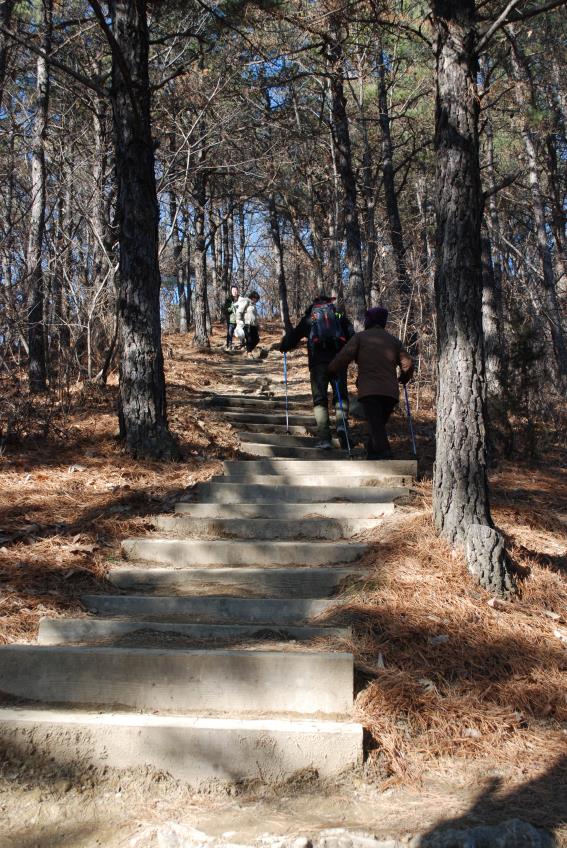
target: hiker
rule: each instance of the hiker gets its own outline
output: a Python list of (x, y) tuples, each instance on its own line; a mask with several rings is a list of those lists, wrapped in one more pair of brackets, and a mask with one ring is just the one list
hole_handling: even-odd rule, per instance
[(257, 310), (257, 304), (260, 299), (260, 295), (256, 291), (252, 290), (245, 296), (241, 296), (236, 303), (235, 311), (237, 328), (244, 333), (245, 345), (248, 355), (255, 349), (259, 342), (259, 320)]
[(233, 338), (236, 327), (236, 305), (239, 298), (239, 291), (238, 286), (232, 284), (230, 294), (227, 298), (224, 305), (224, 311), (226, 318), (227, 327), (226, 350), (232, 349), (233, 345)]
[[(390, 459), (392, 454), (386, 431), (386, 425), (393, 410), (399, 401), (399, 383), (406, 384), (412, 377), (414, 365), (411, 357), (404, 348), (400, 340), (385, 330), (389, 310), (382, 307), (368, 309), (365, 315), (364, 330), (355, 334), (327, 367), (330, 375), (344, 374), (350, 362), (356, 361), (358, 366), (357, 386), (359, 399), (364, 409), (370, 432), (367, 447), (367, 459)], [(401, 376), (396, 375), (399, 366)]]
[[(277, 347), (282, 352), (287, 352), (295, 348), (303, 338), (307, 338), (308, 357), (314, 412), (319, 440), (315, 447), (319, 449), (330, 450), (332, 446), (328, 404), (328, 387), (331, 382), (337, 434), (342, 448), (348, 447), (348, 436), (346, 430), (348, 411), (348, 396), (346, 380), (346, 368), (337, 374), (340, 394), (340, 400), (336, 386), (328, 371), (328, 365), (354, 333), (344, 311), (336, 306), (334, 300), (324, 292), (319, 292), (316, 298), (306, 311), (299, 324), (285, 335)], [(339, 409), (342, 400), (343, 410)]]

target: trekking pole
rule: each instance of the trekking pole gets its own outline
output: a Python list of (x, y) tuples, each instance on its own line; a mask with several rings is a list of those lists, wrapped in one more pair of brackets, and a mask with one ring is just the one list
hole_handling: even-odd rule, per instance
[(286, 433), (289, 434), (289, 422), (288, 399), (287, 372), (287, 355), (285, 351), (283, 355), (284, 359), (284, 374), (285, 396), (285, 405), (286, 427)]
[(340, 410), (341, 412), (347, 445), (348, 454), (349, 458), (352, 458), (350, 441), (348, 433), (348, 429), (341, 395), (339, 385), (339, 380), (337, 379), (335, 383)]
[(417, 451), (412, 418), (411, 414), (408, 394), (406, 385), (404, 383), (404, 392), (405, 396), (406, 412), (408, 420), (412, 444), (413, 455), (417, 458)]

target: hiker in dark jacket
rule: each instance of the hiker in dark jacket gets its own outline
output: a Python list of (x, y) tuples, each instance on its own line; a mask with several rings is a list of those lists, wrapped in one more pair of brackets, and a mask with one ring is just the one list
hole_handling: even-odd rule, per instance
[[(413, 360), (404, 348), (400, 340), (385, 330), (388, 314), (387, 308), (378, 307), (367, 310), (365, 317), (365, 330), (355, 334), (328, 366), (330, 376), (344, 374), (350, 362), (356, 361), (358, 368), (357, 385), (359, 398), (363, 407), (370, 431), (370, 436), (367, 447), (367, 459), (389, 459), (392, 455), (386, 431), (386, 425), (393, 410), (399, 401), (399, 383), (405, 384), (411, 379), (413, 372)], [(399, 367), (401, 376), (396, 375)]]
[(226, 350), (232, 349), (234, 332), (237, 324), (236, 317), (236, 307), (239, 297), (239, 291), (238, 286), (234, 285), (231, 288), (230, 296), (225, 301), (224, 310), (227, 326)]
[(321, 292), (307, 310), (298, 325), (285, 335), (279, 345), (280, 352), (287, 352), (295, 348), (303, 338), (307, 338), (308, 359), (314, 410), (319, 440), (315, 447), (326, 450), (332, 448), (328, 403), (328, 388), (331, 383), (337, 434), (342, 447), (347, 447), (346, 421), (348, 414), (348, 396), (346, 380), (346, 369), (336, 372), (343, 409), (341, 413), (335, 380), (330, 377), (327, 366), (354, 333), (344, 311), (334, 304), (334, 299)]

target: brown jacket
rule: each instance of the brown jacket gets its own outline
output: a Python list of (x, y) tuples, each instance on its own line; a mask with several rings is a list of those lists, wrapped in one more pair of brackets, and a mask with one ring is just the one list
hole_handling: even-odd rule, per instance
[(358, 366), (357, 388), (359, 398), (374, 395), (381, 395), (399, 399), (399, 389), (397, 373), (397, 366), (401, 369), (400, 382), (407, 383), (413, 374), (413, 360), (404, 348), (400, 340), (378, 325), (369, 329), (355, 334), (327, 367), (331, 376), (335, 376), (347, 368), (350, 362), (356, 361)]

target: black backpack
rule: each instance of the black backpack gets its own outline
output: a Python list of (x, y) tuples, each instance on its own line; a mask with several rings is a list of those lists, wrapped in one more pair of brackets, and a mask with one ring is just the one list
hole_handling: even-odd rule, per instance
[(343, 347), (346, 341), (341, 319), (341, 315), (335, 311), (335, 307), (332, 302), (313, 306), (310, 315), (311, 326), (308, 341), (311, 351), (320, 350), (336, 351)]

